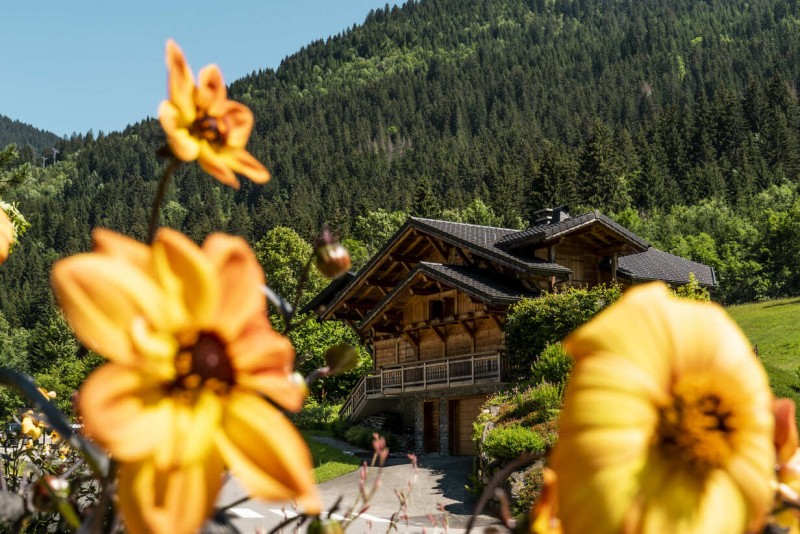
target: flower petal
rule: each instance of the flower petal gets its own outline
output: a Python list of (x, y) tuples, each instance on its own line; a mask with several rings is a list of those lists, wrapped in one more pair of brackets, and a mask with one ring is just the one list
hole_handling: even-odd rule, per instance
[(133, 348), (130, 333), (135, 318), (144, 317), (148, 323), (155, 325), (164, 322), (165, 296), (152, 279), (139, 269), (124, 261), (89, 253), (76, 255), (59, 261), (54, 265), (52, 273), (52, 285), (66, 318), (81, 341), (89, 348), (114, 361), (132, 363), (139, 359)]
[(687, 471), (686, 467), (672, 462), (665, 462), (660, 473), (656, 473), (654, 469), (650, 469), (646, 475), (648, 482), (643, 483), (646, 502), (643, 508), (639, 528), (635, 530), (646, 534), (660, 534), (666, 532), (681, 534), (716, 532), (741, 532), (746, 519), (746, 508), (742, 495), (724, 471), (716, 470), (701, 478)]
[(156, 467), (165, 469), (183, 467), (202, 461), (208, 454), (213, 445), (215, 434), (219, 429), (222, 412), (222, 405), (220, 397), (203, 387), (196, 398), (188, 394), (175, 399), (170, 424), (170, 431), (162, 435), (162, 441), (154, 457)]
[(196, 109), (194, 101), (195, 81), (190, 68), (181, 49), (173, 40), (169, 39), (166, 45), (166, 62), (168, 69), (168, 88), (169, 98), (180, 114), (183, 124), (191, 124), (196, 119)]
[(0, 264), (4, 262), (8, 257), (11, 245), (14, 240), (14, 236), (15, 232), (13, 224), (4, 210), (0, 209)]
[(136, 461), (151, 455), (172, 432), (174, 404), (170, 398), (166, 397), (163, 385), (156, 378), (131, 367), (110, 363), (100, 367), (91, 374), (81, 387), (79, 397), (79, 410), (83, 418), (86, 433), (109, 451), (116, 458), (123, 461)]
[(210, 174), (222, 183), (237, 189), (241, 186), (234, 173), (230, 168), (228, 159), (224, 157), (205, 141), (200, 144), (200, 152), (198, 158), (199, 163), (203, 170)]
[(775, 419), (776, 423), (775, 428), (774, 444), (778, 455), (778, 461), (781, 465), (787, 463), (795, 453), (800, 445), (798, 442), (798, 433), (796, 419), (796, 410), (794, 401), (787, 398), (780, 398), (775, 400), (773, 409), (775, 414)]
[(198, 85), (196, 90), (195, 103), (198, 109), (205, 110), (208, 116), (215, 117), (220, 116), (224, 111), (224, 105), (227, 100), (227, 92), (223, 77), (217, 65), (209, 65), (200, 70), (198, 77)]
[(226, 141), (226, 146), (235, 149), (244, 149), (248, 142), (254, 123), (254, 118), (251, 110), (244, 105), (238, 102), (228, 100), (218, 106), (220, 121), (220, 127), (223, 129)]
[(251, 181), (261, 184), (268, 182), (271, 176), (268, 170), (256, 159), (250, 154), (242, 149), (224, 149), (221, 153), (230, 168), (237, 173), (248, 177)]
[(219, 233), (215, 233), (208, 237), (204, 243), (202, 249), (220, 282), (221, 292), (224, 297), (220, 302), (212, 321), (216, 330), (224, 339), (231, 341), (236, 339), (252, 317), (261, 317), (261, 321), (268, 325), (265, 299), (261, 289), (265, 282), (262, 268), (246, 241), (240, 238)]
[(92, 231), (93, 251), (102, 254), (129, 262), (144, 271), (150, 267), (150, 248), (146, 245), (119, 233), (102, 228), (97, 228)]
[(262, 393), (287, 410), (299, 411), (309, 391), (303, 381), (293, 380), (294, 348), (289, 339), (269, 327), (264, 316), (254, 316), (252, 321), (228, 346), (228, 353), (236, 373), (236, 380), (240, 385)]
[(319, 513), (320, 505), (314, 482), (311, 457), (307, 446), (294, 427), (277, 409), (253, 394), (234, 390), (229, 396), (223, 418), (223, 432), (218, 436), (217, 441), (220, 451), (236, 477), (247, 487), (253, 496), (267, 500), (279, 500), (296, 499), (306, 513)]
[(207, 326), (213, 318), (221, 297), (219, 283), (208, 260), (199, 247), (181, 233), (167, 228), (160, 228), (156, 235), (154, 247), (159, 244), (163, 246), (170, 272), (176, 276), (181, 285), (179, 297), (185, 305), (193, 324), (199, 328)]
[(652, 375), (662, 390), (667, 390), (671, 376), (670, 364), (668, 356), (672, 342), (671, 331), (667, 324), (671, 319), (664, 310), (664, 306), (673, 299), (663, 284), (653, 283), (631, 288), (617, 303), (599, 314), (591, 321), (578, 329), (566, 339), (564, 344), (566, 351), (576, 359), (581, 359), (599, 352), (615, 354), (626, 358)]
[(150, 532), (158, 534), (189, 533), (197, 532), (213, 509), (217, 494), (222, 485), (223, 464), (222, 459), (218, 452), (212, 448), (204, 459), (181, 469), (169, 470), (159, 470), (152, 461), (122, 464), (119, 471), (118, 493), (120, 509), (130, 532)]
[(192, 161), (198, 158), (201, 144), (198, 139), (192, 136), (188, 128), (192, 124), (184, 122), (178, 109), (171, 101), (163, 101), (159, 107), (159, 120), (167, 136), (167, 141), (172, 152), (175, 157), (182, 161)]

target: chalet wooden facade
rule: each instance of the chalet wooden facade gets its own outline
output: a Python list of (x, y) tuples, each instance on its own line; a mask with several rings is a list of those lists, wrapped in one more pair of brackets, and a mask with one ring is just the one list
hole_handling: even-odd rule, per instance
[(596, 211), (574, 217), (558, 209), (545, 211), (534, 226), (522, 231), (411, 217), (364, 269), (334, 282), (310, 304), (315, 308), (322, 308), (321, 319), (346, 321), (356, 330), (373, 353), (374, 371), (361, 379), (343, 408), (341, 416), (356, 420), (377, 412), (393, 411), (401, 413), (407, 426), (414, 429), (418, 452), (461, 455), (472, 453), (472, 424), (485, 397), (506, 383), (507, 370), (504, 355), (503, 325), (507, 308), (521, 298), (531, 298), (565, 285), (590, 286), (613, 281), (625, 285), (658, 278), (671, 283), (686, 283), (691, 272), (706, 287), (717, 284), (712, 268), (659, 251), (622, 226)]

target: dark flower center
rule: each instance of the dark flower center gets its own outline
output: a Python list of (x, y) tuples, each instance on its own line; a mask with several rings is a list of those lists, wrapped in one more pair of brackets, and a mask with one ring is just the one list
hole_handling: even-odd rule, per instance
[(225, 144), (227, 137), (222, 123), (217, 118), (209, 116), (205, 114), (201, 114), (196, 119), (189, 129), (192, 136), (199, 139), (203, 139), (215, 146), (221, 146)]
[(179, 388), (185, 390), (195, 390), (204, 387), (221, 394), (226, 393), (235, 382), (234, 372), (224, 343), (214, 333), (202, 333), (193, 345), (182, 348), (176, 359), (176, 376), (175, 385)]
[(702, 470), (724, 466), (733, 454), (733, 446), (737, 423), (736, 411), (728, 396), (712, 387), (692, 380), (686, 380), (673, 389), (673, 402), (659, 411), (658, 438), (658, 446), (667, 457), (675, 458)]

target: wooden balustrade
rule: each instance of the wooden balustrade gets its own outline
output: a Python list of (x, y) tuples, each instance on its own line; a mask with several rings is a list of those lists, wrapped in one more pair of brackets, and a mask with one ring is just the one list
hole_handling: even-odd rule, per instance
[(502, 352), (484, 352), (443, 359), (416, 362), (385, 368), (378, 373), (362, 377), (340, 411), (340, 416), (346, 419), (356, 418), (369, 398), (378, 398), (408, 392), (468, 385), (478, 382), (500, 382), (502, 378), (501, 370), (505, 368)]

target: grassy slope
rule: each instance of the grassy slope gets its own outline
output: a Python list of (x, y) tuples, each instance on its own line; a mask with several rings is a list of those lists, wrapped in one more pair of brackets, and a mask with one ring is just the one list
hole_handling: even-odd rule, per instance
[(730, 307), (726, 309), (757, 348), (760, 357), (770, 377), (770, 382), (777, 397), (791, 397), (800, 406), (800, 389), (796, 389), (800, 384), (800, 380), (795, 371), (800, 363), (800, 298), (792, 298)]
[(361, 464), (361, 459), (345, 454), (341, 451), (322, 444), (310, 438), (313, 435), (324, 435), (331, 436), (332, 434), (319, 431), (300, 431), (309, 446), (312, 456), (314, 467), (314, 473), (317, 484), (343, 475), (353, 471), (359, 468)]

